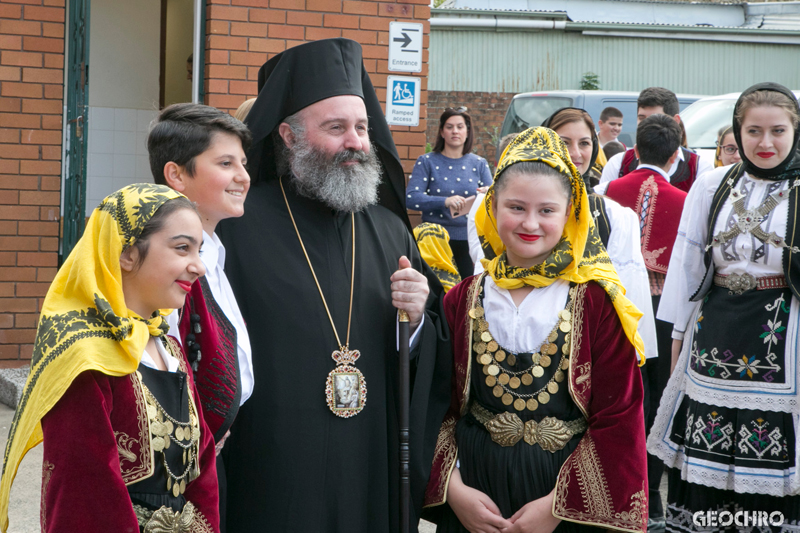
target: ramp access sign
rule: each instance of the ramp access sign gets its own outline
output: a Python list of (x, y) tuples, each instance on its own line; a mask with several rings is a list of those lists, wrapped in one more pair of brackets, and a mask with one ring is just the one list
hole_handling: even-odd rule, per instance
[(390, 22), (389, 49), (388, 69), (391, 71), (406, 72), (422, 72), (423, 23)]
[(421, 79), (412, 77), (388, 76), (387, 81), (387, 93), (386, 116), (388, 125), (419, 126), (420, 104), (420, 93)]

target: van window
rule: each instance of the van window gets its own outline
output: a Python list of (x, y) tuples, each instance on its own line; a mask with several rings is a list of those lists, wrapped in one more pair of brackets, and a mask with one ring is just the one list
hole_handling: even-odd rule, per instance
[(736, 101), (735, 99), (720, 99), (716, 100), (697, 101), (681, 113), (681, 118), (685, 126), (689, 148), (715, 149), (718, 131), (724, 126), (731, 126), (733, 111)]
[(501, 131), (501, 138), (507, 134), (521, 132), (530, 127), (540, 126), (542, 122), (559, 109), (573, 105), (573, 99), (566, 97), (558, 97), (536, 96), (535, 97), (517, 98), (513, 100), (506, 115)]

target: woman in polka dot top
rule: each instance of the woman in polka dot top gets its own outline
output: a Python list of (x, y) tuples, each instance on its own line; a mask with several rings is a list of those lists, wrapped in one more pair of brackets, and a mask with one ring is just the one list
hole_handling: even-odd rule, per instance
[(456, 265), (462, 279), (473, 274), (473, 264), (470, 258), (467, 237), (467, 216), (452, 217), (450, 209), (451, 205), (456, 212), (466, 215), (468, 210), (466, 202), (478, 192), (482, 192), (493, 183), (487, 160), (470, 152), (473, 142), (473, 128), (471, 119), (465, 107), (456, 109), (448, 108), (440, 117), (437, 138), (432, 152), (418, 157), (410, 177), (406, 193), (407, 209), (422, 211), (422, 221), (440, 224), (448, 231)]

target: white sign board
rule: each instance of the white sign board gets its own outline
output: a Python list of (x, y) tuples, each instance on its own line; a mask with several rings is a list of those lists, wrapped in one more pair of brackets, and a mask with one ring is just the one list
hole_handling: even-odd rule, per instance
[(412, 77), (387, 76), (387, 90), (386, 117), (388, 125), (419, 126), (420, 110), (420, 97), (421, 79)]
[(423, 29), (423, 23), (390, 22), (389, 49), (388, 69), (391, 71), (404, 72), (422, 72)]

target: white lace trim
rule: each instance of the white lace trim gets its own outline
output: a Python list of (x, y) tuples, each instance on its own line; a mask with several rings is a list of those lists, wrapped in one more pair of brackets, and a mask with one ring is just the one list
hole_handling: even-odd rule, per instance
[[(648, 451), (659, 458), (669, 467), (681, 469), (681, 478), (690, 482), (723, 490), (733, 490), (740, 493), (767, 494), (781, 497), (800, 494), (800, 473), (796, 467), (784, 471), (784, 477), (776, 477), (777, 470), (736, 467), (692, 458), (685, 457), (683, 446), (677, 444), (670, 439), (675, 414), (685, 395), (702, 403), (742, 409), (760, 409), (770, 411), (792, 413), (796, 436), (800, 425), (800, 411), (796, 388), (790, 397), (776, 397), (772, 391), (753, 391), (743, 392), (708, 388), (688, 377), (690, 347), (694, 335), (686, 338), (675, 369), (662, 396), (655, 421), (647, 442)], [(790, 318), (787, 330), (787, 347), (786, 362), (791, 361), (793, 374), (797, 383), (795, 357), (790, 348), (797, 346), (797, 323), (800, 311), (797, 300), (793, 296), (790, 312)], [(795, 465), (800, 464), (800, 446), (795, 446)], [(694, 312), (690, 324), (695, 324), (699, 307)]]

